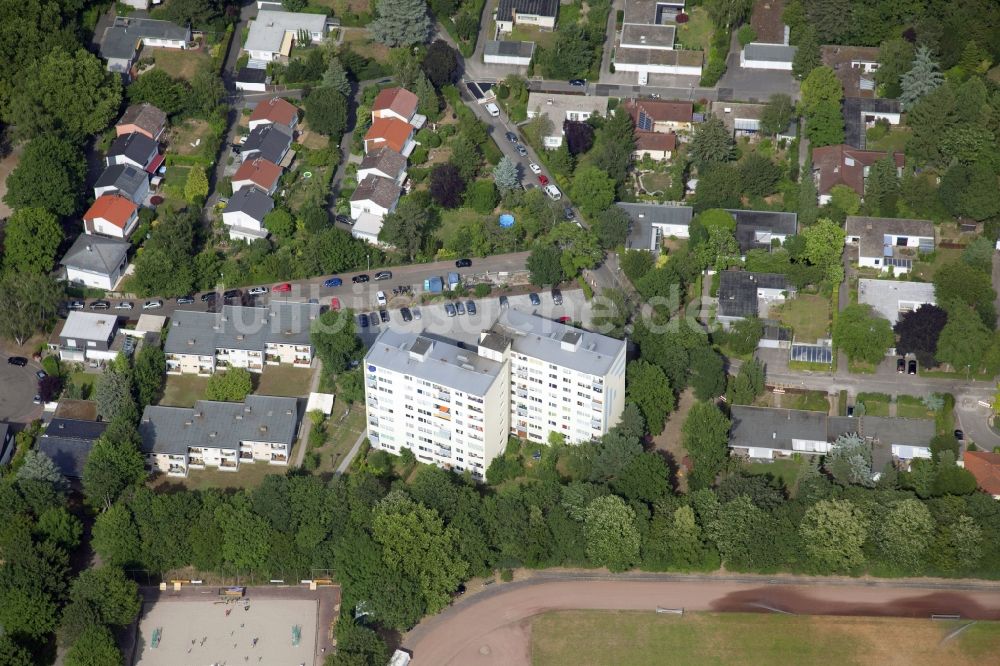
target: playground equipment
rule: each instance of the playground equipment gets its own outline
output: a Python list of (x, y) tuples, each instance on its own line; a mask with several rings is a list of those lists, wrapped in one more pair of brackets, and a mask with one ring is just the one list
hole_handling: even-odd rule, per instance
[(300, 643), (301, 639), (301, 625), (293, 625), (292, 630), (292, 644), (294, 647), (298, 647)]

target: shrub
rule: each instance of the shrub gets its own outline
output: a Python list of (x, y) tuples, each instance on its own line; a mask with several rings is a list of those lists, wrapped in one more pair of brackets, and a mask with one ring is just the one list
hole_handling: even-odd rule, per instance
[(421, 164), (427, 161), (428, 157), (428, 149), (423, 146), (421, 146), (415, 149), (414, 149), (410, 156), (410, 164)]
[(743, 47), (756, 40), (757, 34), (753, 27), (746, 23), (745, 25), (741, 26), (738, 32), (738, 38), (741, 45)]
[(484, 283), (480, 283), (475, 286), (474, 290), (474, 294), (476, 298), (483, 298), (487, 297), (491, 293), (492, 289), (491, 285)]
[(513, 572), (511, 568), (505, 568), (501, 570), (500, 577), (502, 582), (511, 582), (513, 579)]
[(678, 13), (675, 18), (675, 22), (680, 25), (689, 22), (689, 15), (682, 13)]

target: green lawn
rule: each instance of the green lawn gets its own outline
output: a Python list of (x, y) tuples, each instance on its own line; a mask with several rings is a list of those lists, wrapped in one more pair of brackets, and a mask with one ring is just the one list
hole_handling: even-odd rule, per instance
[(946, 643), (941, 640), (963, 623), (924, 619), (733, 613), (686, 613), (682, 616), (654, 614), (651, 609), (643, 612), (603, 611), (568, 611), (542, 614), (533, 620), (531, 634), (531, 663), (537, 666), (624, 664), (629, 666), (731, 664), (750, 666), (858, 664), (897, 664), (967, 666), (981, 664), (1000, 649), (1000, 622), (979, 622)]
[(821, 338), (829, 337), (830, 305), (829, 298), (815, 294), (798, 294), (778, 307), (770, 309), (769, 317), (778, 319), (787, 326), (792, 328), (797, 341), (806, 342), (815, 342)]
[(290, 397), (307, 397), (309, 390), (312, 372), (311, 368), (298, 368), (286, 365), (266, 366), (263, 372), (257, 378), (257, 386), (255, 393), (263, 395)]
[(97, 379), (100, 375), (96, 373), (90, 373), (83, 371), (71, 373), (67, 379), (67, 383), (72, 383), (82, 388), (86, 387), (85, 394), (90, 398), (94, 397), (94, 390)]
[(914, 262), (913, 269), (913, 275), (922, 281), (927, 282), (931, 282), (936, 271), (946, 264), (952, 263), (960, 259), (963, 250), (959, 249), (945, 248), (940, 248), (935, 251), (932, 262), (918, 261)]
[(199, 50), (184, 50), (168, 48), (143, 48), (141, 58), (153, 57), (157, 69), (161, 69), (174, 78), (178, 78), (190, 81), (201, 68), (210, 65), (211, 59), (207, 51)]
[(791, 409), (813, 411), (829, 412), (830, 404), (826, 393), (819, 391), (807, 391), (805, 392), (787, 392), (780, 396), (780, 400), (782, 408)]
[[(515, 25), (512, 32), (505, 39), (511, 41), (524, 41), (535, 42), (536, 48), (548, 48), (552, 46), (555, 41), (556, 33), (550, 30), (543, 30), (535, 26), (521, 25)], [(561, 8), (560, 13), (565, 11)]]
[(912, 134), (907, 128), (895, 128), (883, 137), (875, 141), (867, 139), (865, 146), (868, 150), (889, 151), (900, 152), (904, 151), (907, 142)]
[(679, 25), (677, 35), (675, 48), (680, 49), (683, 45), (684, 49), (708, 51), (710, 47), (713, 33), (713, 24), (706, 10), (702, 7), (693, 7), (689, 15), (690, 20), (685, 24)]
[(187, 478), (168, 477), (164, 475), (157, 475), (152, 483), (152, 487), (159, 492), (163, 492), (175, 490), (182, 488), (189, 490), (205, 490), (214, 488), (223, 489), (239, 489), (254, 488), (260, 485), (266, 476), (275, 474), (284, 475), (289, 468), (261, 462), (241, 462), (237, 472), (222, 471), (211, 468), (203, 470), (189, 470)]
[(184, 189), (191, 167), (185, 166), (170, 165), (167, 168), (159, 194), (168, 200), (175, 203), (180, 207), (185, 206), (186, 202), (184, 195)]
[(641, 176), (641, 181), (644, 189), (648, 192), (662, 192), (669, 188), (671, 183), (671, 179), (669, 173), (657, 173), (646, 173)]
[(441, 221), (439, 226), (435, 231), (435, 236), (447, 246), (447, 240), (451, 238), (460, 228), (478, 223), (484, 216), (476, 212), (470, 208), (460, 208), (441, 211)]
[(864, 415), (880, 417), (888, 417), (891, 398), (889, 395), (882, 393), (859, 393), (855, 401), (864, 405)]
[(897, 409), (897, 416), (902, 418), (925, 419), (935, 419), (935, 413), (927, 409), (920, 398), (908, 395), (897, 395), (896, 399)]
[(747, 465), (747, 472), (751, 475), (769, 475), (779, 480), (790, 494), (794, 493), (799, 476), (807, 463), (802, 459), (779, 459), (769, 463), (754, 462)]
[(192, 375), (168, 375), (162, 397), (158, 404), (162, 406), (185, 407), (193, 407), (196, 401), (203, 398), (209, 378)]
[(340, 465), (343, 459), (350, 451), (359, 436), (365, 429), (365, 409), (363, 403), (356, 403), (350, 407), (346, 417), (344, 412), (349, 409), (341, 403), (336, 403), (333, 409), (333, 413), (327, 422), (327, 435), (325, 444), (317, 450), (321, 457), (321, 463), (317, 473), (331, 473)]

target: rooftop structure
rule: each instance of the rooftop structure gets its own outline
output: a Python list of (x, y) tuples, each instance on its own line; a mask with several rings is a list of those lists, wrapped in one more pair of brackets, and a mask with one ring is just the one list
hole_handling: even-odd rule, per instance
[(900, 316), (907, 312), (914, 311), (927, 304), (932, 305), (936, 304), (934, 284), (930, 283), (888, 280), (860, 278), (858, 282), (858, 303), (870, 305), (881, 316), (888, 320), (892, 326), (896, 324)]
[[(821, 203), (828, 203), (830, 190), (837, 185), (846, 185), (862, 197), (865, 192), (865, 182), (870, 168), (878, 161), (886, 158), (887, 152), (860, 150), (844, 144), (818, 147), (813, 150), (813, 171)], [(893, 158), (899, 174), (905, 164), (903, 153), (894, 153)]]
[(878, 98), (870, 98), (848, 97), (843, 100), (842, 109), (845, 125), (845, 144), (860, 149), (865, 149), (867, 130), (875, 125), (876, 121), (883, 120), (892, 125), (898, 125), (901, 120), (901, 106), (898, 100)]
[(250, 23), (245, 44), (243, 48), (250, 53), (251, 57), (266, 60), (271, 60), (278, 56), (286, 56), (290, 54), (292, 45), (299, 36), (305, 34), (309, 36), (309, 41), (320, 41), (326, 33), (327, 16), (323, 14), (277, 11), (262, 8)]
[(979, 488), (996, 499), (1000, 499), (1000, 454), (988, 452), (966, 450), (963, 455), (964, 468), (975, 476)]
[(786, 276), (781, 274), (757, 273), (742, 271), (723, 271), (720, 275), (720, 282), (718, 294), (718, 317), (741, 318), (756, 316), (766, 316), (766, 313), (761, 313), (761, 301), (785, 300), (781, 293), (790, 290)]
[(95, 442), (104, 433), (108, 423), (72, 419), (54, 418), (48, 425), (37, 443), (37, 449), (51, 458), (64, 477), (71, 479), (79, 479), (83, 477), (83, 472), (86, 461)]
[(251, 130), (259, 124), (276, 124), (290, 129), (295, 126), (298, 120), (298, 108), (286, 100), (276, 96), (258, 103), (251, 114), (249, 120)]
[(511, 308), (503, 312), (492, 329), (493, 332), (511, 339), (511, 349), (516, 353), (524, 354), (548, 363), (593, 375), (603, 375), (610, 371), (626, 347), (625, 341), (584, 330)]
[(119, 136), (135, 132), (141, 132), (150, 138), (157, 141), (166, 127), (167, 119), (166, 113), (150, 103), (141, 103), (129, 106), (123, 114), (116, 125), (116, 130)]

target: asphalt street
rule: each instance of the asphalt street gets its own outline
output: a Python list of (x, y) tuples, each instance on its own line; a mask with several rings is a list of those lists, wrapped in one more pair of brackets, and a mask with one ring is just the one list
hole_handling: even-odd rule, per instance
[(7, 360), (10, 356), (2, 353), (0, 360), (0, 421), (5, 421), (11, 423), (26, 423), (39, 418), (42, 412), (42, 407), (33, 403), (33, 398), (35, 394), (38, 381), (35, 373), (41, 369), (40, 365), (29, 358), (28, 364), (23, 367), (9, 364)]

